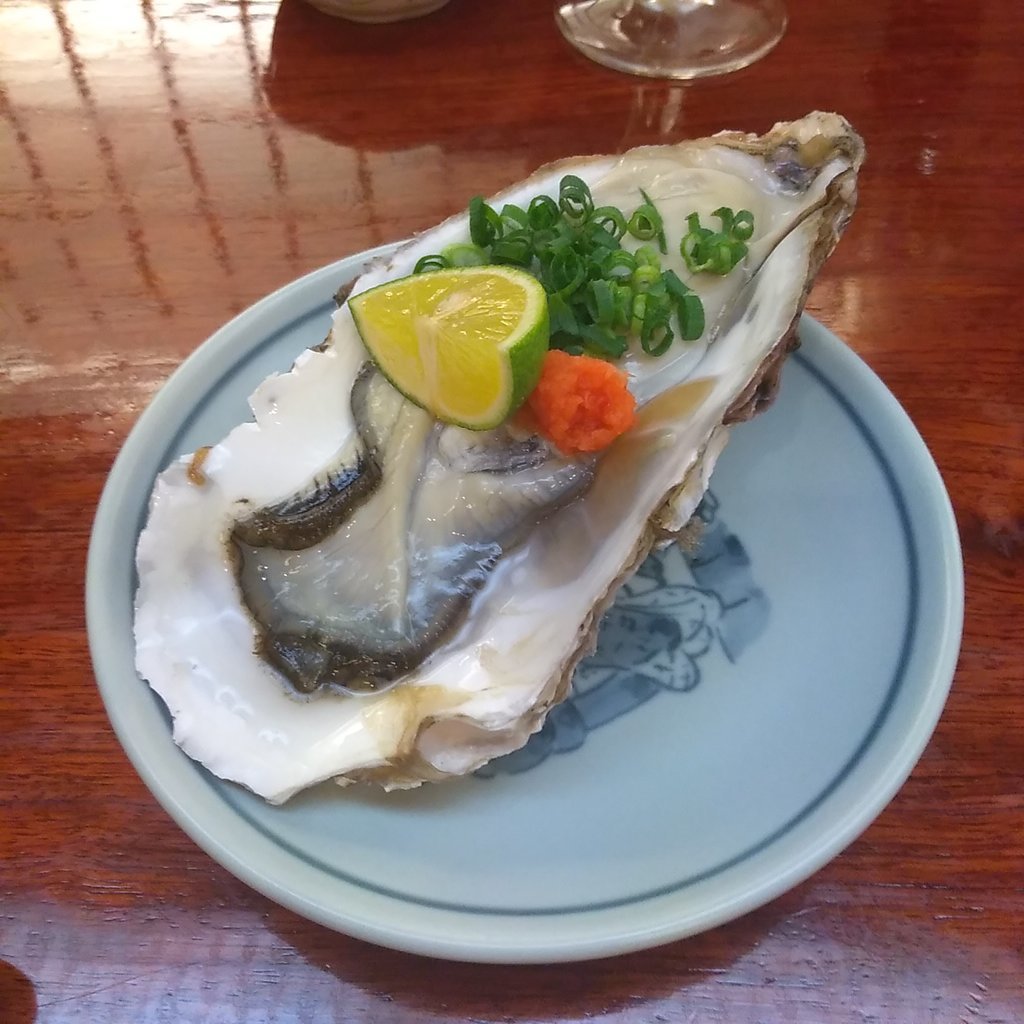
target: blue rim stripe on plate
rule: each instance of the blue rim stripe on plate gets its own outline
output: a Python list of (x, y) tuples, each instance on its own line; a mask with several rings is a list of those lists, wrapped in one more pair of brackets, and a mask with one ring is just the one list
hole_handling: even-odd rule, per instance
[[(857, 355), (823, 325), (804, 315), (805, 353), (794, 357), (848, 414), (884, 473), (906, 541), (911, 588), (907, 626), (896, 672), (872, 724), (842, 772), (799, 814), (752, 848), (713, 869), (657, 891), (685, 894), (654, 903), (650, 892), (589, 906), (607, 912), (558, 917), (559, 910), (461, 908), (422, 900), (329, 870), (244, 816), (229, 795), (238, 787), (217, 783), (169, 742), (151, 750), (139, 715), (149, 716), (146, 705), (167, 711), (148, 687), (135, 688), (134, 643), (122, 620), (130, 612), (135, 563), (124, 543), (141, 528), (148, 494), (140, 494), (139, 480), (157, 475), (154, 453), (168, 443), (161, 424), (186, 407), (176, 438), (193, 422), (193, 399), (285, 332), (332, 310), (323, 299), (372, 260), (386, 257), (395, 247), (388, 244), (320, 268), (266, 296), (223, 327), (173, 374), (137, 422), (114, 464), (98, 506), (90, 545), (86, 592), (89, 641), (99, 689), (112, 726), (134, 766), (162, 807), (210, 856), (257, 891), (309, 919), (381, 945), (449, 959), (504, 963), (580, 960), (641, 949), (720, 925), (777, 897), (832, 859), (874, 820), (913, 769), (938, 720), (954, 675), (963, 621), (963, 574), (958, 533), (950, 501), (929, 451), (900, 404)], [(707, 902), (701, 882), (744, 861), (753, 875)], [(846, 813), (813, 839), (799, 837), (838, 800)], [(329, 886), (348, 886), (352, 903), (335, 888), (329, 901), (319, 898), (320, 879)], [(908, 734), (893, 737), (887, 725), (909, 712)], [(836, 794), (844, 781), (853, 788), (847, 805)], [(543, 932), (523, 931), (531, 919), (545, 921)], [(246, 825), (253, 826), (251, 855), (245, 851)], [(494, 914), (494, 927), (482, 934), (479, 922)], [(878, 415), (877, 436), (866, 428), (866, 421)], [(917, 560), (925, 542), (930, 545), (928, 562)], [(846, 394), (833, 384), (851, 375)], [(509, 922), (509, 931), (493, 931), (501, 920)], [(271, 329), (254, 349), (249, 341)], [(627, 926), (620, 916), (637, 907)], [(200, 773), (208, 787), (193, 788)], [(295, 880), (281, 870), (294, 864)], [(574, 921), (590, 921), (582, 934)], [(277, 852), (276, 866), (262, 861)]]

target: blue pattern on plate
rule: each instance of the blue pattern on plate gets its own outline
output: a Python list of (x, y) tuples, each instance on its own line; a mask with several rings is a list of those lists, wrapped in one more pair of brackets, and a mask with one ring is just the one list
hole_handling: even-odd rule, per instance
[[(744, 864), (779, 842), (826, 803), (854, 773), (873, 746), (907, 681), (907, 667), (916, 642), (921, 594), (919, 558), (909, 512), (898, 477), (880, 443), (849, 398), (804, 354), (799, 352), (790, 357), (839, 405), (873, 456), (884, 477), (903, 539), (909, 572), (905, 628), (896, 663), (883, 698), (872, 721), (854, 751), (837, 772), (805, 806), (758, 841), (704, 870), (687, 873), (674, 882), (604, 900), (532, 906), (470, 903), (434, 898), (392, 887), (349, 872), (283, 837), (252, 813), (253, 802), (238, 788), (214, 778), (204, 769), (191, 762), (187, 766), (233, 808), (237, 815), (257, 832), (298, 861), (314, 868), (330, 878), (335, 878), (369, 892), (415, 906), (462, 914), (516, 918), (540, 917), (557, 918), (567, 914), (592, 913), (629, 906), (681, 892)], [(714, 560), (711, 552), (701, 549), (709, 562)]]
[(487, 779), (499, 774), (516, 774), (535, 768), (552, 755), (578, 750), (592, 730), (609, 724), (664, 691), (687, 693), (702, 682), (700, 660), (717, 647), (732, 662), (764, 631), (769, 615), (769, 600), (753, 580), (750, 561), (741, 542), (718, 517), (719, 501), (709, 491), (696, 512), (704, 527), (699, 545), (693, 553), (676, 544), (651, 555), (623, 588), (602, 621), (596, 651), (577, 667), (571, 697), (550, 711), (544, 726), (522, 749), (486, 764), (476, 775)]

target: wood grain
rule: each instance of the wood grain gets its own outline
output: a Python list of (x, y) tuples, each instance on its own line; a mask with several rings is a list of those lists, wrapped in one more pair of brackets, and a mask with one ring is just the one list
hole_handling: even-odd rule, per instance
[[(586, 63), (557, 36), (550, 2), (456, 0), (422, 22), (363, 28), (323, 16), (300, 1), (7, 2), (0, 9), (0, 845), (0, 1019), (6, 1024), (84, 1022), (445, 1021), (787, 1022), (1018, 1022), (1024, 1019), (1024, 438), (1022, 303), (1024, 9), (1004, 2), (790, 0), (791, 27), (773, 55), (735, 76), (684, 86), (634, 80)], [(108, 727), (90, 670), (82, 602), (85, 556), (93, 512), (108, 468), (136, 418), (174, 367), (223, 321), (275, 287), (340, 256), (423, 229), (461, 206), (468, 195), (504, 187), (548, 159), (735, 128), (757, 130), (815, 108), (841, 110), (865, 136), (869, 151), (857, 217), (810, 298), (809, 310), (842, 336), (881, 375), (917, 424), (945, 477), (962, 535), (968, 609), (960, 663), (948, 707), (924, 758), (891, 806), (848, 851), (802, 886), (747, 917), (690, 940), (609, 961), (568, 967), (510, 968), (445, 965), (372, 947), (308, 923), (249, 890), (191, 845), (139, 782)]]

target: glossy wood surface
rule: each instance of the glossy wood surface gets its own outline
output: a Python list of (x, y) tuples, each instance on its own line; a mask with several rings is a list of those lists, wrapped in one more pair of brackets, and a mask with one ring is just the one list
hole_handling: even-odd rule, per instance
[[(1024, 1021), (1024, 287), (1024, 9), (1001, 0), (789, 0), (791, 26), (777, 50), (752, 69), (683, 87), (631, 79), (587, 63), (561, 41), (547, 0), (456, 0), (424, 20), (376, 28), (332, 20), (298, 1), (173, 3), (160, 0), (4, 0), (0, 12), (0, 1014), (3, 1024), (83, 1022), (604, 1021), (755, 1024)], [(756, 131), (814, 108), (841, 110), (865, 136), (869, 151), (857, 216), (810, 298), (809, 307), (883, 377), (925, 436), (950, 490), (964, 549), (968, 610), (959, 669), (943, 720), (914, 774), (884, 814), (844, 854), (797, 889), (729, 926), (646, 953), (585, 965), (522, 968), (446, 965), (373, 947), (315, 926), (257, 895), (198, 850), (162, 811), (128, 763), (107, 723), (90, 668), (83, 615), (84, 562), (94, 508), (112, 461), (138, 415), (177, 364), (225, 320), (268, 291), (331, 260), (434, 224), (475, 193), (497, 190), (549, 159), (736, 128)]]

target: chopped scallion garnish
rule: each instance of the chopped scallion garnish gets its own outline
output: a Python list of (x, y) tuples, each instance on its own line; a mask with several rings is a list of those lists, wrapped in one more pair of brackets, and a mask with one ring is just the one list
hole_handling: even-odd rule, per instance
[(502, 208), (500, 216), (503, 224), (508, 224), (513, 231), (521, 229), (529, 229), (530, 225), (529, 217), (527, 211), (513, 204), (507, 204)]
[(667, 252), (667, 248), (664, 244), (663, 222), (660, 213), (642, 190), (640, 190), (645, 202), (635, 210), (627, 225), (630, 234), (642, 241), (657, 239), (662, 252)]
[(500, 215), (484, 201), (482, 197), (476, 196), (469, 203), (469, 223), (471, 240), (476, 246), (487, 247), (503, 235), (503, 227)]
[(711, 214), (721, 222), (722, 228), (717, 232), (701, 226), (699, 215), (694, 212), (687, 217), (688, 232), (682, 239), (680, 250), (687, 267), (693, 273), (710, 273), (722, 276), (727, 274), (746, 257), (748, 250), (746, 242), (752, 235), (754, 222), (752, 212), (741, 209), (737, 214), (729, 207), (720, 207)]
[(604, 206), (594, 209), (589, 218), (590, 223), (598, 226), (614, 237), (617, 242), (627, 231), (627, 221), (621, 210), (612, 206)]
[(558, 221), (560, 213), (557, 203), (550, 197), (546, 195), (538, 195), (531, 200), (527, 211), (530, 227), (536, 230), (544, 230), (553, 228)]
[[(440, 255), (445, 262), (445, 267), (458, 267), (486, 265), (490, 261), (487, 251), (483, 248), (476, 245), (463, 243), (455, 243), (443, 249)], [(431, 267), (428, 269), (444, 269)]]
[(512, 234), (508, 234), (494, 242), (491, 248), (492, 262), (500, 264), (510, 264), (526, 268), (531, 266), (533, 258), (533, 251), (531, 241), (527, 232), (517, 231)]
[(561, 180), (559, 190), (559, 207), (565, 220), (572, 226), (578, 226), (586, 222), (594, 208), (592, 196), (589, 187), (578, 177), (574, 175), (566, 175)]
[[(659, 249), (662, 254), (667, 254), (668, 250), (666, 236), (664, 230), (664, 222), (659, 212), (658, 214), (659, 228), (657, 235)], [(645, 204), (656, 210), (655, 205), (645, 190), (641, 188), (640, 192)]]
[(425, 271), (445, 269), (449, 268), (450, 264), (444, 256), (437, 254), (430, 254), (420, 258), (415, 265), (413, 273), (418, 274)]
[[(662, 256), (668, 253), (663, 217), (647, 193), (640, 189), (643, 202), (628, 216), (616, 206), (595, 207), (589, 186), (576, 175), (565, 175), (560, 181), (557, 201), (546, 194), (535, 196), (526, 207), (505, 203), (499, 214), (479, 196), (469, 202), (470, 242), (449, 245), (440, 254), (421, 257), (413, 272), (492, 263), (524, 267), (540, 279), (548, 295), (552, 347), (614, 359), (621, 357), (633, 340), (650, 356), (661, 356), (674, 341), (674, 321), (683, 342), (699, 340), (706, 328), (702, 299), (671, 270), (662, 268)], [(747, 243), (755, 230), (752, 212), (721, 207), (711, 214), (722, 224), (718, 232), (701, 225), (698, 213), (689, 215), (679, 251), (689, 272), (725, 275), (747, 256)], [(632, 252), (621, 245), (627, 234), (643, 243)]]

